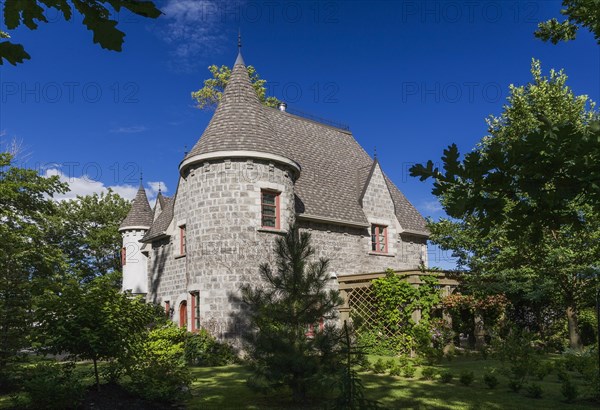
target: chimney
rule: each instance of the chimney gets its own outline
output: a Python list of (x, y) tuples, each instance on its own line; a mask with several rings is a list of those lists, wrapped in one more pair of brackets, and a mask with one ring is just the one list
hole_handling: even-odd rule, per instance
[(284, 102), (280, 102), (278, 106), (278, 109), (283, 112), (286, 112), (287, 104)]

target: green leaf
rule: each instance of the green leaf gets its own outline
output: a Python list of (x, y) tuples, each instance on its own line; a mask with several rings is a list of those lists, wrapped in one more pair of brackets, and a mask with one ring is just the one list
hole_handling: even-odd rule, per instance
[(19, 44), (14, 44), (5, 40), (0, 43), (0, 65), (3, 65), (4, 60), (13, 65), (24, 62), (24, 60), (31, 58), (29, 54), (25, 51), (23, 46)]

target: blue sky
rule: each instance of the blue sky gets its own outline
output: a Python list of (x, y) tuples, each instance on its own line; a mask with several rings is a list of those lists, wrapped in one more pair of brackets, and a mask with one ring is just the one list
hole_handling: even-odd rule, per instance
[[(53, 12), (48, 13), (49, 22), (33, 32), (23, 28), (12, 32), (13, 39), (24, 44), (32, 59), (23, 65), (0, 67), (0, 130), (3, 145), (14, 138), (23, 142), (24, 164), (68, 177), (74, 193), (89, 193), (112, 186), (127, 197), (133, 194), (141, 169), (151, 196), (160, 184), (172, 195), (177, 183), (177, 169), (186, 145), (190, 149), (201, 135), (212, 114), (195, 109), (189, 93), (201, 87), (210, 64), (230, 65), (235, 61), (238, 29), (242, 31), (244, 59), (269, 81), (270, 94), (288, 102), (289, 107), (349, 125), (356, 139), (370, 154), (376, 148), (382, 167), (423, 215), (438, 218), (444, 214), (430, 192), (431, 185), (409, 177), (406, 169), (413, 163), (439, 159), (445, 146), (455, 141), (464, 153), (486, 134), (485, 117), (501, 113), (510, 85), (528, 83), (531, 58), (541, 59), (544, 71), (564, 68), (575, 94), (587, 94), (597, 102), (600, 98), (600, 50), (589, 33), (581, 30), (576, 41), (553, 46), (532, 37), (538, 21), (559, 16), (560, 1), (383, 1), (288, 1), (165, 0), (156, 2), (166, 15), (153, 22), (125, 13), (118, 14), (119, 28), (127, 33), (122, 54), (106, 51), (93, 43), (79, 16), (66, 23)], [(431, 265), (451, 266), (444, 255), (434, 250), (430, 255)]]

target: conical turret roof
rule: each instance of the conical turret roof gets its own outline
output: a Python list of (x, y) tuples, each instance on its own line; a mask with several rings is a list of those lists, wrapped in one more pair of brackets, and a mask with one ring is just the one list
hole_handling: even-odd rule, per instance
[(288, 158), (286, 145), (282, 138), (276, 134), (251, 83), (246, 66), (240, 52), (235, 63), (228, 83), (217, 108), (209, 124), (199, 140), (183, 161), (199, 155), (222, 151), (251, 151), (278, 155)]
[(153, 212), (151, 208), (144, 188), (140, 181), (140, 186), (134, 199), (130, 211), (119, 227), (119, 231), (125, 230), (129, 228), (142, 228), (149, 229), (153, 221)]

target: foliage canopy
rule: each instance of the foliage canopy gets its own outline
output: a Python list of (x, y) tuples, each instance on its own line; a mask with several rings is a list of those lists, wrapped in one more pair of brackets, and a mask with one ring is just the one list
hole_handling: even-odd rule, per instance
[[(1, 18), (3, 24), (9, 32), (18, 28), (23, 25), (31, 30), (36, 30), (40, 22), (48, 24), (47, 11), (54, 8), (67, 21), (71, 20), (75, 11), (83, 16), (83, 23), (87, 29), (93, 31), (93, 42), (99, 44), (102, 48), (114, 51), (121, 51), (125, 33), (116, 28), (118, 21), (118, 16), (113, 16), (111, 12), (118, 13), (125, 9), (136, 15), (147, 18), (157, 18), (162, 14), (152, 1), (142, 0), (29, 0), (25, 1), (15, 0), (4, 0)], [(22, 44), (18, 44), (8, 41), (11, 37), (9, 33), (0, 31), (0, 47), (0, 66), (6, 61), (11, 64), (15, 65), (31, 58)]]
[[(598, 221), (600, 210), (600, 124), (594, 102), (584, 95), (576, 97), (566, 83), (567, 78), (564, 72), (551, 70), (549, 77), (542, 76), (540, 63), (534, 59), (531, 70), (534, 80), (525, 86), (511, 86), (507, 104), (501, 116), (488, 118), (489, 135), (483, 138), (476, 148), (461, 159), (457, 146), (453, 144), (444, 150), (443, 169), (437, 169), (431, 161), (413, 166), (409, 172), (423, 180), (433, 178), (433, 192), (451, 218), (429, 224), (433, 240), (443, 248), (453, 250), (459, 258), (459, 265), (470, 269), (472, 287), (519, 297), (556, 307), (566, 312), (572, 347), (578, 346), (577, 311), (591, 302), (590, 294), (600, 253)], [(513, 300), (517, 307), (521, 302)]]

